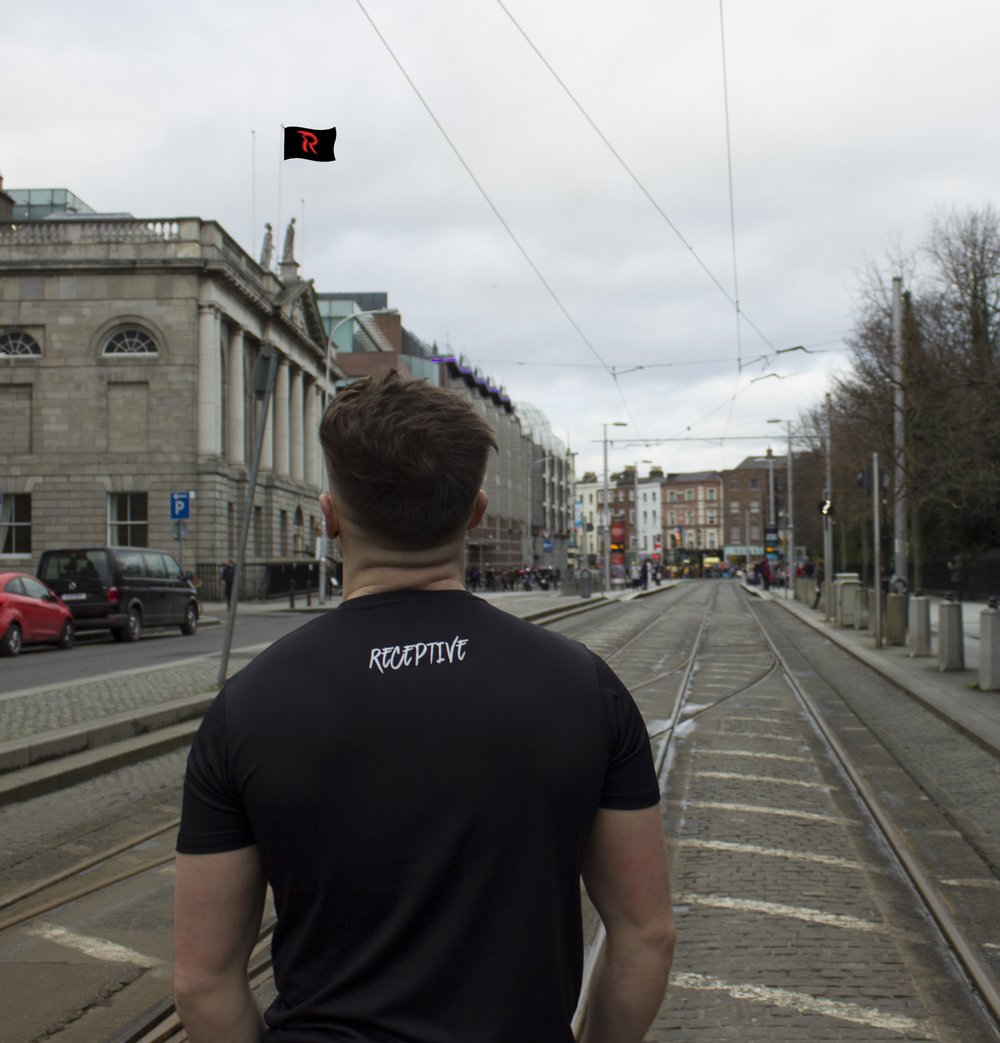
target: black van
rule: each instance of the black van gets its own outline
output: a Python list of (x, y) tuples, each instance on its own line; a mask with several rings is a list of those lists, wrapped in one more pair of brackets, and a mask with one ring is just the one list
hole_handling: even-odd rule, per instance
[(191, 573), (184, 573), (172, 555), (159, 550), (131, 547), (92, 547), (43, 551), (36, 574), (64, 601), (74, 617), (77, 630), (109, 629), (116, 640), (133, 641), (138, 639), (144, 626), (179, 626), (183, 634), (195, 634), (198, 622), (199, 605)]

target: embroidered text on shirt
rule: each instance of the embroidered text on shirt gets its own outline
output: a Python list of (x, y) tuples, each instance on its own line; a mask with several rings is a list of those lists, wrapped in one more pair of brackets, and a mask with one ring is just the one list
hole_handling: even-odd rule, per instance
[(465, 656), (465, 647), (470, 639), (456, 636), (450, 641), (438, 641), (372, 648), (370, 653), (369, 670), (376, 666), (381, 674), (390, 669), (397, 670), (405, 667), (418, 666), (424, 661), (430, 666), (464, 660)]

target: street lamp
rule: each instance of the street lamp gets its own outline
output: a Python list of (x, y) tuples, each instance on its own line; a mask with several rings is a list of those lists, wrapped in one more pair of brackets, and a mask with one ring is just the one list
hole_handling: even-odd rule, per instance
[(534, 545), (533, 522), (532, 505), (533, 495), (532, 470), (537, 466), (547, 463), (556, 458), (550, 455), (546, 455), (541, 458), (529, 464), (528, 471), (528, 516), (527, 523), (529, 546), (526, 564), (530, 570), (534, 564)]
[(341, 318), (333, 325), (327, 338), (326, 351), (326, 380), (324, 388), (324, 415), (328, 404), (329, 394), (332, 347), (335, 334), (341, 326), (348, 322), (368, 316), (381, 315), (398, 315), (398, 309), (379, 308), (379, 309), (363, 310), (349, 313)]
[(609, 500), (608, 479), (608, 447), (607, 428), (611, 426), (628, 427), (627, 422), (605, 422), (603, 426), (604, 495), (604, 510), (605, 520), (604, 533), (605, 537), (604, 544), (605, 553), (604, 560), (605, 596), (610, 592), (610, 526), (611, 516)]

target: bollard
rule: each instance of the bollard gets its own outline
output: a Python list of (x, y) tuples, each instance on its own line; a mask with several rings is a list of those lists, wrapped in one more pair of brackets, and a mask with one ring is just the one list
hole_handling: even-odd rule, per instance
[(886, 611), (885, 615), (886, 623), (885, 632), (886, 644), (890, 646), (901, 646), (905, 644), (906, 636), (906, 597), (902, 594), (894, 593), (888, 595), (886, 599)]
[(854, 625), (856, 630), (868, 630), (870, 622), (870, 592), (868, 588), (859, 586), (856, 592), (856, 609)]
[(930, 616), (930, 600), (919, 591), (910, 599), (909, 614), (909, 631), (908, 640), (911, 657), (931, 656)]
[(960, 602), (950, 599), (939, 604), (938, 651), (938, 670), (942, 672), (949, 671), (960, 671), (964, 669), (964, 636), (962, 626), (962, 607)]
[(858, 595), (860, 588), (860, 583), (855, 580), (846, 579), (841, 581), (839, 585), (838, 608), (838, 626), (845, 628), (854, 628), (857, 616)]
[(581, 569), (578, 576), (579, 582), (579, 594), (581, 598), (590, 598), (592, 593), (591, 582), (591, 572), (587, 569)]
[(998, 599), (994, 597), (989, 600), (989, 607), (980, 612), (979, 689), (985, 691), (1000, 690), (1000, 610), (998, 610)]

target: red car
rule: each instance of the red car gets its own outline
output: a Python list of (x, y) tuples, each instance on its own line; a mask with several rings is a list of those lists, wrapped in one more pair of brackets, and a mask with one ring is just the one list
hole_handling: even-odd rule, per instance
[(25, 643), (53, 643), (62, 648), (70, 648), (74, 642), (75, 630), (73, 618), (68, 608), (46, 585), (31, 575), (15, 572), (2, 572), (0, 576), (0, 655), (16, 656)]

